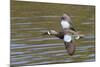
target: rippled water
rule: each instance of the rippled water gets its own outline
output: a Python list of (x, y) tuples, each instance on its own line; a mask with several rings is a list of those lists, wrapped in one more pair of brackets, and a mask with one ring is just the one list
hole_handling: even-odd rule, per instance
[[(39, 16), (26, 17), (22, 16), (20, 17), (17, 16), (11, 17), (11, 46), (10, 44), (11, 52), (11, 65), (17, 65), (15, 66), (21, 65), (19, 66), (26, 65), (33, 65), (48, 64), (61, 63), (78, 62), (86, 62), (95, 61), (95, 36), (93, 32), (94, 29), (92, 26), (94, 25), (94, 20), (91, 16), (88, 20), (87, 18), (88, 21), (84, 21), (80, 23), (78, 27), (82, 28), (82, 30), (78, 30), (84, 32), (85, 30), (85, 37), (83, 39), (77, 40), (75, 41), (76, 47), (76, 51), (74, 55), (73, 56), (69, 56), (66, 49), (65, 48), (63, 41), (57, 38), (58, 37), (50, 36), (43, 36), (42, 33), (48, 31), (48, 29), (54, 29), (58, 31), (59, 30), (60, 32), (60, 29), (59, 22), (54, 20), (60, 19), (60, 16), (58, 15), (49, 15), (41, 16), (43, 15)], [(31, 14), (35, 12), (33, 11), (20, 11), (21, 13), (26, 15), (27, 14)], [(73, 15), (72, 17), (81, 17), (79, 16)], [(37, 12), (35, 13), (39, 13), (41, 12)], [(84, 26), (83, 28), (81, 27)], [(91, 30), (92, 28), (93, 30)]]
[[(94, 57), (95, 59), (94, 48), (95, 48), (94, 44), (90, 43), (93, 41), (94, 41), (94, 35), (90, 35), (88, 34), (82, 39), (81, 44), (76, 47), (76, 51), (75, 55), (71, 56), (70, 57), (67, 53), (67, 50), (65, 49), (63, 41), (59, 43), (54, 43), (48, 44), (50, 43), (50, 39), (51, 40), (56, 40), (61, 41), (58, 38), (54, 37), (41, 37), (42, 35), (38, 37), (34, 37), (27, 39), (26, 37), (33, 35), (31, 34), (21, 34), (17, 33), (17, 31), (12, 32), (16, 34), (17, 35), (13, 35), (16, 37), (11, 39), (11, 40), (13, 43), (11, 43), (11, 65), (33, 65), (44, 64), (59, 63), (77, 62), (89, 61), (93, 61), (95, 60)], [(19, 30), (31, 31), (30, 30), (33, 32), (41, 32), (39, 33), (44, 32), (48, 30), (45, 28), (31, 28), (27, 27), (29, 28), (26, 28), (16, 29)], [(31, 22), (19, 23), (21, 22), (14, 24), (14, 26), (21, 25), (28, 25), (32, 24)], [(26, 44), (22, 42), (26, 42), (24, 41), (32, 42), (33, 44)], [(47, 39), (49, 42), (49, 43), (47, 43), (41, 44), (42, 41), (46, 41)], [(26, 18), (17, 18), (18, 21), (20, 19), (23, 20)], [(18, 41), (23, 41), (18, 44), (17, 44), (13, 42), (20, 42)], [(37, 45), (36, 43), (35, 45), (34, 42), (37, 42)], [(41, 43), (39, 44), (38, 45), (38, 41), (39, 42)], [(23, 38), (20, 38), (21, 37)], [(21, 43), (23, 44), (20, 44)]]

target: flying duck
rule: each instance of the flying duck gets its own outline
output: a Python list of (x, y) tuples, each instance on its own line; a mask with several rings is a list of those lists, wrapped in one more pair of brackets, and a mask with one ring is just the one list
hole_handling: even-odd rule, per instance
[(77, 39), (81, 38), (80, 37), (77, 32), (75, 28), (73, 27), (71, 19), (67, 14), (63, 14), (63, 16), (61, 18), (61, 23), (60, 23), (62, 28), (62, 32), (57, 32), (54, 30), (50, 30), (47, 32), (43, 34), (53, 35), (63, 40), (66, 48), (68, 52), (69, 55), (73, 55), (75, 51), (75, 44), (73, 43), (72, 36), (69, 34), (73, 34), (78, 35), (74, 38)]

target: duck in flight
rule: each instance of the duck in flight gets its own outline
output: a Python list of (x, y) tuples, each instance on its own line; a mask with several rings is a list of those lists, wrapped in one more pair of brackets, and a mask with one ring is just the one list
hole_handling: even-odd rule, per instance
[(65, 45), (65, 47), (68, 51), (69, 56), (70, 55), (73, 55), (75, 51), (75, 44), (73, 43), (72, 36), (69, 34), (73, 34), (76, 35), (75, 39), (79, 39), (80, 37), (77, 32), (77, 30), (73, 27), (71, 19), (67, 14), (63, 14), (63, 16), (61, 18), (61, 22), (60, 22), (62, 30), (61, 32), (57, 32), (54, 30), (49, 30), (49, 31), (44, 33), (44, 34), (53, 35), (63, 40)]

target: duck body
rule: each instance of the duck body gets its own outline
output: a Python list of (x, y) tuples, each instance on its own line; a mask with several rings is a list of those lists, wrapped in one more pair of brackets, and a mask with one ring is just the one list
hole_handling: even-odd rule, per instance
[(70, 21), (67, 21), (66, 17), (62, 17), (61, 20), (61, 26), (64, 34), (63, 37), (64, 42), (71, 42), (72, 41), (72, 37), (68, 34), (71, 34), (67, 31), (69, 30), (71, 26), (69, 22)]
[(69, 16), (65, 14), (61, 17), (61, 26), (63, 30), (63, 37), (65, 48), (66, 48), (69, 55), (73, 55), (75, 51), (75, 44), (73, 42), (71, 34), (69, 30), (74, 30), (74, 29), (71, 24), (71, 20)]

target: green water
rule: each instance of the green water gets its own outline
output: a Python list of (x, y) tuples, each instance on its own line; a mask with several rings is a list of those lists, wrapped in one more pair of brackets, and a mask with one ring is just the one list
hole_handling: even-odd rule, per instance
[[(59, 4), (41, 3), (34, 2), (12, 1), (11, 4), (11, 65), (32, 65), (47, 64), (64, 63), (80, 62), (95, 61), (95, 23), (95, 7), (86, 5), (87, 6), (77, 5), (73, 5)], [(68, 55), (62, 40), (59, 39), (53, 36), (44, 36), (41, 34), (45, 31), (48, 31), (49, 29), (53, 29), (59, 32), (61, 30), (60, 23), (60, 17), (64, 14), (62, 13), (67, 13), (71, 15), (72, 21), (74, 25), (77, 29), (81, 33), (85, 35), (85, 38), (78, 40), (74, 41), (76, 42), (76, 50), (75, 55), (71, 56)]]

